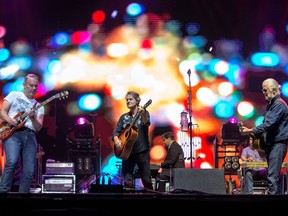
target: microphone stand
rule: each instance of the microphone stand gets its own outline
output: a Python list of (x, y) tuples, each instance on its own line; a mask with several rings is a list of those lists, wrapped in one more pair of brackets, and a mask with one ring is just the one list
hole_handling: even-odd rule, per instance
[(169, 174), (169, 192), (172, 192), (173, 188), (172, 181), (172, 165), (170, 165)]
[(188, 105), (189, 117), (189, 121), (188, 125), (190, 136), (189, 135), (190, 145), (190, 160), (191, 158), (190, 164), (190, 168), (193, 168), (193, 152), (192, 131), (193, 124), (192, 121), (192, 91), (190, 75), (191, 75), (191, 70), (189, 69), (187, 73), (189, 78), (189, 83), (188, 100)]

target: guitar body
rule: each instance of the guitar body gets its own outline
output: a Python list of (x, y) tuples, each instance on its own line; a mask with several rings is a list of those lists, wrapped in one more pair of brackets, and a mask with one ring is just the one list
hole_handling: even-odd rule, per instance
[[(3, 140), (9, 137), (14, 131), (23, 127), (26, 122), (27, 117), (29, 116), (29, 112), (18, 112), (13, 118), (17, 120), (18, 124), (17, 126), (12, 126), (10, 125), (6, 122), (2, 122), (0, 125), (0, 140)], [(57, 98), (60, 99), (60, 100), (68, 97), (68, 91), (64, 91), (52, 96), (43, 102), (35, 106), (30, 110), (35, 111), (49, 102)]]
[(253, 140), (253, 148), (257, 150), (264, 150), (265, 148), (265, 143), (264, 134), (262, 134), (260, 135), (256, 137), (257, 136), (252, 136)]
[(22, 119), (23, 120), (19, 120), (16, 118), (19, 118), (22, 114), (23, 116), (24, 112), (20, 112), (14, 116), (14, 119), (17, 119), (20, 123), (16, 126), (11, 126), (6, 122), (2, 122), (0, 125), (0, 140), (3, 140), (7, 138), (16, 130), (20, 128), (24, 125), (26, 121)]
[[(249, 134), (249, 135), (253, 140), (252, 145), (254, 149), (259, 150), (264, 150), (265, 148), (265, 137), (263, 132), (262, 134), (261, 134), (257, 136), (256, 136), (253, 134)], [(243, 122), (241, 121), (239, 121), (238, 124), (240, 132), (241, 132), (243, 126)]]
[(116, 157), (121, 159), (123, 160), (127, 160), (133, 148), (133, 146), (138, 136), (138, 133), (136, 128), (128, 126), (124, 130), (119, 136), (119, 140), (120, 139), (122, 144), (121, 149), (116, 148), (114, 144), (114, 152)]

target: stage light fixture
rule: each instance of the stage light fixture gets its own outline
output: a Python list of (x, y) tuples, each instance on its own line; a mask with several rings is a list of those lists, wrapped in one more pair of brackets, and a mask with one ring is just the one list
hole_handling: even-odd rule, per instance
[(225, 145), (238, 145), (243, 138), (242, 137), (239, 130), (239, 125), (238, 127), (237, 121), (233, 120), (235, 121), (228, 121), (222, 125), (221, 135), (222, 139), (222, 144)]
[(86, 119), (85, 117), (81, 117), (77, 119), (77, 123), (75, 124), (74, 129), (75, 138), (80, 139), (92, 139), (94, 136), (94, 124)]

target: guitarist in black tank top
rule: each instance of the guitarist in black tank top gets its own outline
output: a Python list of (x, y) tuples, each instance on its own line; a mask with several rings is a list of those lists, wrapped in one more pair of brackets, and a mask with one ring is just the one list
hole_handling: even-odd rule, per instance
[(264, 149), (267, 158), (268, 168), (267, 172), (268, 188), (267, 194), (280, 194), (282, 193), (281, 189), (280, 176), (281, 167), (287, 152), (288, 128), (288, 109), (287, 104), (281, 97), (281, 86), (275, 79), (269, 78), (262, 82), (262, 92), (268, 104), (265, 111), (263, 123), (257, 126), (252, 128), (248, 128), (243, 126), (240, 131), (242, 135), (252, 135), (256, 137), (262, 134), (265, 134), (264, 139), (265, 144)]
[(133, 180), (134, 182), (134, 172), (137, 164), (138, 170), (143, 184), (145, 189), (153, 189), (152, 185), (150, 163), (150, 147), (148, 131), (150, 124), (150, 115), (146, 108), (151, 102), (150, 99), (144, 106), (140, 106), (140, 102), (141, 100), (138, 93), (134, 91), (127, 92), (125, 97), (126, 105), (129, 110), (127, 113), (122, 114), (118, 120), (117, 124), (112, 134), (112, 140), (114, 143), (114, 150), (116, 157), (122, 159), (122, 174), (124, 178), (124, 186), (129, 188), (134, 187)]

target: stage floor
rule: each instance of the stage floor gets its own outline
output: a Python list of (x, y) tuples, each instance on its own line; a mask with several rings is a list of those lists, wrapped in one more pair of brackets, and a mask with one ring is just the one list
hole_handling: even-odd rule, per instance
[(179, 214), (177, 213), (205, 214), (209, 213), (226, 215), (227, 214), (246, 214), (250, 215), (254, 214), (261, 215), (283, 215), (287, 208), (288, 202), (288, 195), (226, 195), (208, 194), (183, 191), (173, 192), (168, 193), (140, 191), (125, 191), (127, 192), (107, 193), (36, 193), (23, 194), (15, 192), (0, 194), (0, 199), (1, 213), (29, 213), (29, 215), (40, 215), (46, 213), (50, 215), (104, 215), (114, 215), (118, 214), (131, 215), (141, 215), (146, 214), (150, 215), (161, 214)]

